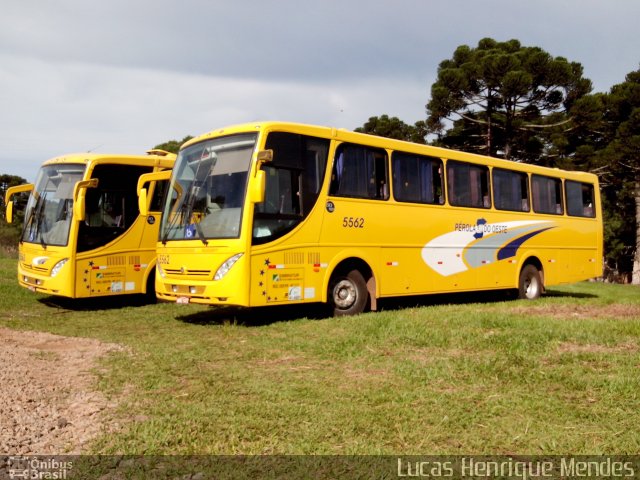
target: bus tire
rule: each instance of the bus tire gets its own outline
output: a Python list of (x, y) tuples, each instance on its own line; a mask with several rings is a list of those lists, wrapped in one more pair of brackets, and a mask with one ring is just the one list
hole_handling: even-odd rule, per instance
[(358, 314), (364, 312), (368, 301), (369, 295), (364, 277), (358, 270), (352, 270), (345, 274), (340, 272), (335, 274), (332, 278), (329, 287), (329, 301), (334, 316), (342, 316)]
[(518, 289), (518, 298), (521, 299), (534, 300), (540, 297), (543, 289), (542, 280), (539, 270), (533, 265), (527, 263), (523, 268), (520, 274)]
[(157, 303), (157, 299), (155, 289), (155, 267), (149, 275), (147, 279), (146, 286), (146, 290), (144, 294), (145, 299), (147, 303)]

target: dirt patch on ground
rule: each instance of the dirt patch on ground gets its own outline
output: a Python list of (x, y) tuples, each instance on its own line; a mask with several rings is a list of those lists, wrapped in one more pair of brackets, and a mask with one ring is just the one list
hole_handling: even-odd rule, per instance
[(640, 319), (640, 305), (634, 305), (615, 304), (611, 305), (559, 305), (519, 307), (513, 311), (523, 315), (536, 315), (567, 319), (584, 318), (636, 318)]
[(107, 429), (103, 421), (107, 413), (116, 406), (95, 390), (95, 378), (91, 372), (97, 365), (97, 360), (108, 353), (123, 350), (121, 346), (101, 342), (93, 339), (66, 337), (41, 332), (21, 331), (0, 328), (0, 410), (0, 454), (45, 454), (82, 453), (88, 442)]
[(634, 342), (629, 342), (611, 346), (596, 344), (579, 344), (568, 342), (563, 342), (558, 347), (558, 353), (593, 353), (604, 354), (627, 353), (637, 353), (639, 349), (638, 345)]

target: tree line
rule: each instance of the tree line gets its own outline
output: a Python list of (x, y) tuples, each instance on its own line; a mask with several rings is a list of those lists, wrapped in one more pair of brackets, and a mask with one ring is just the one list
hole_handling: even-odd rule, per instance
[(397, 118), (386, 115), (372, 117), (356, 131), (421, 143), (425, 143), (550, 167), (587, 171), (597, 174), (600, 181), (604, 215), (604, 236), (607, 276), (640, 285), (640, 70), (628, 73), (622, 83), (614, 85), (607, 93), (593, 93), (592, 82), (584, 76), (581, 64), (554, 56), (540, 48), (523, 46), (517, 39), (501, 42), (485, 37), (474, 47), (463, 45), (458, 47), (451, 58), (439, 63), (436, 82), (431, 86), (431, 96), (426, 106), (426, 119), (410, 125)]

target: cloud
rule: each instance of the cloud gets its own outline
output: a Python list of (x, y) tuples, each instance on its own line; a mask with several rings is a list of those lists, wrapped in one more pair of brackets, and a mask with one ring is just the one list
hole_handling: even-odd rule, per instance
[(0, 55), (0, 61), (6, 68), (0, 74), (0, 102), (13, 114), (0, 117), (0, 171), (16, 174), (33, 179), (39, 163), (54, 156), (79, 151), (93, 151), (127, 153), (142, 153), (156, 144), (172, 139), (180, 139), (189, 134), (196, 135), (225, 125), (261, 120), (284, 120), (327, 125), (352, 129), (363, 124), (367, 118), (384, 112), (413, 122), (423, 117), (427, 93), (426, 84), (418, 79), (372, 78), (355, 83), (344, 81), (306, 83), (294, 81), (261, 81), (249, 78), (230, 78), (157, 70), (74, 63), (54, 63), (28, 58)]
[(523, 45), (540, 46), (553, 55), (582, 63), (597, 91), (605, 91), (638, 67), (640, 39), (635, 33), (640, 4), (637, 0), (619, 0), (614, 4), (598, 0), (540, 0), (534, 3), (509, 0), (468, 1), (370, 0), (365, 3), (328, 0), (320, 2), (242, 0), (234, 2), (202, 0), (112, 0), (105, 2), (66, 0), (38, 3), (6, 0), (0, 19), (0, 142), (0, 172), (15, 173), (33, 179), (37, 167), (45, 158), (80, 150), (138, 152), (169, 139), (179, 139), (188, 134), (198, 134), (223, 125), (260, 119), (277, 119), (353, 128), (360, 126), (372, 115), (390, 114), (410, 123), (422, 119), (438, 64), (462, 44), (475, 45), (482, 38), (519, 39)]

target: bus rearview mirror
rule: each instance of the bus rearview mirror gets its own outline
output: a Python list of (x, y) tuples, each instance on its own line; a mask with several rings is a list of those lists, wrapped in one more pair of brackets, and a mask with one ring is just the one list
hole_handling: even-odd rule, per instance
[(9, 202), (6, 207), (6, 214), (5, 216), (7, 223), (11, 224), (13, 220), (13, 202)]
[(16, 194), (24, 192), (30, 192), (34, 189), (34, 184), (23, 184), (14, 186), (7, 189), (5, 196), (6, 212), (5, 216), (7, 223), (12, 223), (13, 217), (13, 202), (12, 197)]
[(86, 217), (85, 201), (87, 188), (97, 188), (99, 181), (96, 177), (91, 179), (77, 182), (74, 188), (74, 193), (73, 214), (75, 219), (79, 221), (84, 221)]
[(86, 193), (86, 189), (84, 188), (78, 192), (74, 201), (73, 208), (73, 215), (76, 220), (80, 221), (84, 221), (86, 217), (85, 203)]
[(152, 182), (155, 182), (155, 188), (159, 188), (157, 182), (166, 181), (170, 179), (172, 171), (169, 169), (151, 173), (143, 174), (138, 178), (137, 186), (138, 202), (139, 211), (141, 216), (147, 216), (149, 213), (149, 191), (151, 187), (145, 187), (146, 184), (154, 185)]
[(257, 170), (254, 180), (251, 184), (250, 197), (251, 202), (256, 203), (263, 203), (265, 195), (266, 177), (266, 172), (263, 170)]
[(264, 150), (260, 150), (257, 155), (257, 160), (259, 164), (266, 163), (271, 163), (273, 160), (273, 150), (271, 149), (268, 149)]
[(147, 216), (148, 214), (148, 192), (147, 188), (141, 188), (138, 192), (138, 203), (139, 211), (141, 216)]
[(256, 171), (254, 179), (251, 185), (250, 196), (250, 201), (254, 203), (263, 203), (265, 195), (266, 177), (265, 171), (260, 168), (264, 163), (271, 163), (273, 160), (273, 149), (266, 149), (264, 150), (260, 150), (257, 154)]

